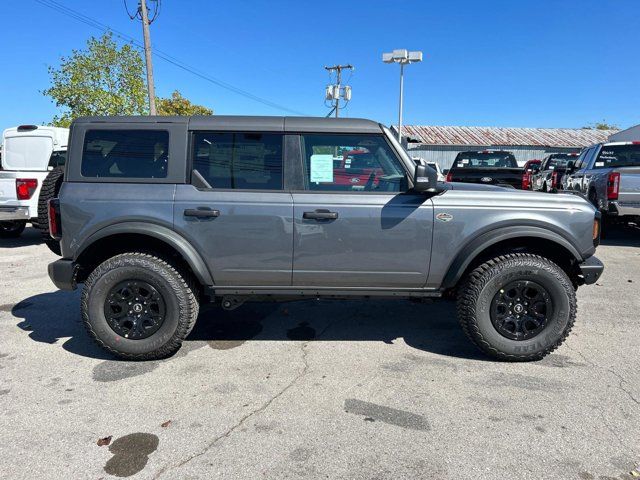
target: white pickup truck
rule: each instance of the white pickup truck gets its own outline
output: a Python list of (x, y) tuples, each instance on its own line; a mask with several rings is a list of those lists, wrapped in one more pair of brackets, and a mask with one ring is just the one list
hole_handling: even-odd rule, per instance
[(37, 226), (38, 209), (38, 198), (43, 182), (50, 170), (65, 163), (69, 132), (66, 128), (30, 125), (24, 125), (4, 130), (2, 141), (2, 156), (0, 160), (0, 238), (17, 237), (22, 233), (27, 223), (30, 222)]

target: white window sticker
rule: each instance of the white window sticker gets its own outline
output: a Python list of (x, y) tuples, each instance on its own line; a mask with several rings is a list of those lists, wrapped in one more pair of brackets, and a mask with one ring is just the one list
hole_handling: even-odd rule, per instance
[(326, 182), (333, 182), (333, 156), (330, 154), (315, 154), (311, 156), (310, 163), (310, 181), (315, 183)]
[(463, 159), (462, 162), (464, 164), (469, 164), (469, 160), (467, 159)]
[(550, 170), (554, 170), (555, 168), (555, 166), (550, 166), (549, 168)]
[(600, 161), (596, 162), (595, 161), (595, 166), (598, 167), (604, 167), (605, 163)]
[(457, 165), (457, 167), (463, 167), (464, 164), (462, 162), (458, 162)]

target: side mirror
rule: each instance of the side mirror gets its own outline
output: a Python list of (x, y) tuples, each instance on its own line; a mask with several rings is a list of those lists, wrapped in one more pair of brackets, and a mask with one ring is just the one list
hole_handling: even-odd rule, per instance
[(446, 176), (449, 172), (450, 169), (444, 169), (443, 171), (442, 169), (442, 174)]
[(437, 192), (437, 172), (432, 168), (426, 165), (416, 165), (413, 182), (414, 184), (414, 190), (418, 192)]
[(566, 170), (570, 172), (573, 172), (575, 169), (575, 162), (573, 161), (569, 161), (567, 164)]

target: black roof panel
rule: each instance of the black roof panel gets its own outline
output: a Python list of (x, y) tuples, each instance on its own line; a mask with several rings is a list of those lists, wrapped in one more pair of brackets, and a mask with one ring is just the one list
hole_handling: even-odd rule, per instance
[(237, 116), (214, 115), (208, 116), (123, 116), (81, 117), (75, 120), (76, 123), (167, 123), (188, 124), (189, 130), (217, 130), (221, 131), (230, 130), (292, 132), (380, 133), (382, 128), (377, 122), (365, 119), (351, 118), (299, 117), (267, 116)]

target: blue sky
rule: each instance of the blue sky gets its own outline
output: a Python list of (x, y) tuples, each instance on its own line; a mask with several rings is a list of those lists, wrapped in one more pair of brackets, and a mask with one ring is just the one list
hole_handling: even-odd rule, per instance
[[(153, 46), (211, 76), (280, 105), (312, 115), (325, 115), (324, 88), (329, 81), (323, 65), (350, 62), (357, 68), (350, 80), (354, 97), (343, 115), (372, 118), (388, 124), (396, 122), (399, 67), (381, 63), (381, 53), (398, 47), (424, 51), (424, 62), (406, 67), (404, 124), (536, 127), (579, 127), (603, 120), (624, 127), (640, 123), (640, 29), (636, 28), (640, 10), (640, 0), (505, 0), (415, 1), (341, 0), (305, 1), (264, 0), (248, 1), (162, 0), (162, 11), (151, 31)], [(1, 85), (0, 128), (26, 123), (46, 123), (56, 112), (55, 106), (39, 92), (48, 87), (47, 65), (54, 65), (73, 48), (83, 48), (88, 37), (101, 32), (31, 0), (4, 2), (0, 36), (3, 46)], [(176, 88), (193, 101), (212, 107), (219, 114), (287, 114), (214, 85), (155, 57), (154, 64), (157, 94), (166, 97)], [(141, 25), (128, 19), (121, 0), (55, 0), (127, 34), (141, 39)], [(136, 0), (127, 0), (132, 9)]]

